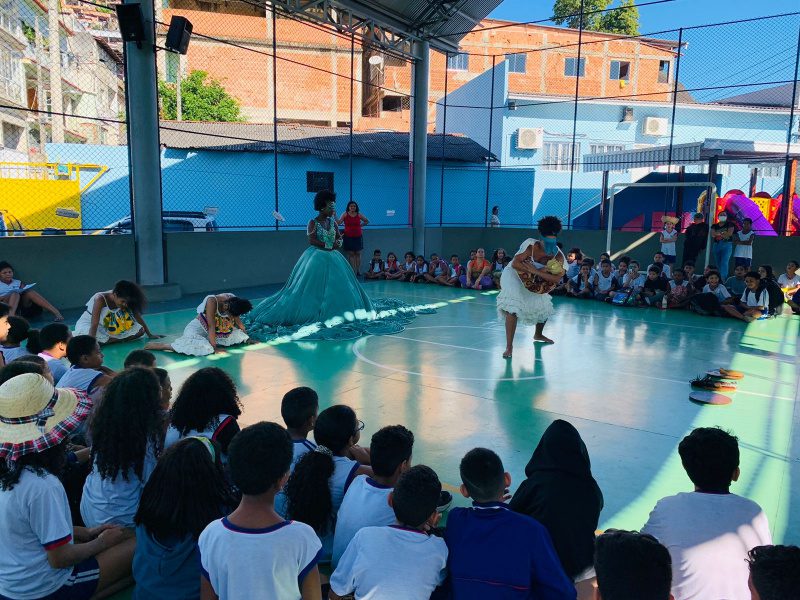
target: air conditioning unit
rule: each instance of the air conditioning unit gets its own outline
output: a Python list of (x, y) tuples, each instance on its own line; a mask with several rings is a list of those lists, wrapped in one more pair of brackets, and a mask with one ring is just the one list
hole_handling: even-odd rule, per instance
[(517, 149), (531, 150), (534, 149), (542, 149), (544, 132), (542, 128), (520, 128), (517, 132)]
[(643, 133), (644, 135), (660, 137), (669, 135), (669, 124), (666, 118), (647, 117), (644, 121), (643, 126)]

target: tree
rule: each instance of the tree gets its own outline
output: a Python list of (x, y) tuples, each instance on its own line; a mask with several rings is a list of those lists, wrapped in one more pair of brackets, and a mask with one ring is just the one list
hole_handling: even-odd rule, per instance
[[(220, 82), (210, 77), (207, 72), (194, 70), (189, 73), (188, 77), (181, 80), (182, 119), (193, 121), (231, 122), (244, 121), (240, 111), (240, 103), (226, 91)], [(158, 88), (161, 110), (161, 118), (169, 120), (177, 120), (177, 85), (159, 81)]]
[(622, 0), (617, 10), (608, 11), (602, 15), (599, 25), (599, 31), (635, 36), (639, 34), (639, 12), (634, 0)]
[(581, 0), (555, 0), (552, 19), (554, 23), (576, 29), (581, 27), (585, 30), (630, 35), (638, 35), (638, 29), (639, 13), (634, 0), (621, 0), (620, 4), (616, 9), (608, 10), (612, 4), (612, 0), (583, 0), (583, 18), (580, 17), (581, 9)]

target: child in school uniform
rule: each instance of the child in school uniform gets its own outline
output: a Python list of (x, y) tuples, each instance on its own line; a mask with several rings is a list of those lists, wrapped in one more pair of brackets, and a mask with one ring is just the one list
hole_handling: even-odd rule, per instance
[(314, 450), (303, 455), (295, 466), (286, 487), (286, 494), (288, 499), (287, 518), (302, 522), (312, 527), (322, 541), (323, 551), (320, 561), (325, 564), (331, 561), (336, 517), (346, 492), (356, 477), (363, 474), (373, 477), (372, 468), (348, 457), (352, 448), (358, 443), (363, 424), (349, 406), (335, 405), (322, 411), (317, 418), (314, 428), (314, 438), (318, 445)]
[(163, 335), (152, 334), (142, 316), (147, 299), (141, 288), (133, 282), (121, 280), (115, 284), (114, 289), (95, 293), (86, 304), (86, 309), (75, 324), (74, 335), (90, 335), (102, 344), (126, 341), (138, 339), (145, 335), (151, 339), (163, 338)]
[[(679, 221), (678, 217), (665, 216), (661, 216), (664, 224), (660, 237), (661, 248), (660, 251), (664, 258), (664, 262), (668, 267), (676, 262), (676, 243), (678, 236), (678, 232), (675, 227)], [(665, 270), (665, 275), (670, 279), (671, 270)]]
[(415, 283), (424, 283), (429, 269), (429, 266), (422, 254), (416, 257), (412, 275), (409, 279), (410, 282)]
[(670, 287), (670, 291), (668, 295), (668, 308), (683, 308), (687, 306), (691, 297), (694, 293), (694, 289), (686, 279), (684, 271), (680, 269), (676, 269), (673, 273), (673, 278), (669, 283)]
[(656, 264), (648, 268), (647, 277), (642, 287), (640, 294), (640, 299), (643, 304), (650, 306), (661, 306), (664, 297), (670, 290), (669, 282), (663, 277), (660, 269)]
[(403, 278), (404, 274), (402, 266), (398, 264), (397, 257), (394, 252), (388, 252), (384, 273), (387, 280), (399, 280)]
[(731, 303), (732, 298), (730, 293), (722, 283), (720, 273), (716, 271), (710, 271), (706, 277), (707, 282), (702, 291), (704, 293), (709, 293), (714, 295), (721, 304), (726, 303)]
[(593, 282), (594, 298), (601, 301), (607, 301), (611, 298), (618, 288), (617, 280), (613, 272), (613, 266), (610, 260), (606, 258), (601, 260), (599, 272), (596, 273)]
[(446, 261), (440, 258), (437, 253), (432, 253), (427, 273), (425, 273), (424, 277), (427, 282), (445, 285), (449, 285), (450, 268)]
[(465, 275), (465, 271), (464, 266), (460, 264), (459, 256), (456, 254), (451, 255), (450, 268), (450, 276), (448, 280), (448, 285), (453, 286), (460, 286), (460, 278)]
[[(129, 576), (135, 541), (121, 527), (108, 525), (94, 528), (73, 526), (67, 494), (58, 477), (67, 459), (67, 441), (71, 433), (89, 417), (91, 402), (85, 395), (66, 389), (57, 389), (40, 374), (24, 373), (0, 385), (0, 437), (4, 442), (0, 447), (0, 598), (48, 598), (86, 600), (101, 595), (105, 597), (123, 589)], [(46, 410), (50, 417), (40, 418)]]
[(32, 331), (35, 337), (38, 332), (31, 329), (27, 320), (21, 317), (8, 315), (9, 331), (5, 339), (0, 346), (0, 354), (2, 355), (3, 363), (6, 365), (18, 358), (32, 354), (29, 350), (21, 345), (28, 339)]
[(57, 387), (79, 389), (94, 398), (107, 386), (116, 374), (113, 370), (103, 365), (104, 356), (97, 341), (89, 335), (80, 335), (72, 338), (69, 342), (67, 348), (67, 357), (71, 365), (64, 375), (57, 382)]
[(102, 401), (93, 414), (89, 425), (92, 441), (92, 470), (86, 479), (80, 504), (80, 512), (85, 524), (89, 527), (113, 524), (133, 529), (135, 516), (143, 488), (155, 468), (163, 434), (163, 414), (161, 408), (161, 392), (158, 379), (152, 369), (133, 367), (120, 373), (106, 386)]
[(592, 280), (591, 267), (587, 264), (582, 264), (577, 275), (569, 279), (567, 283), (568, 295), (572, 297), (586, 299), (593, 297), (594, 291)]
[(68, 342), (72, 338), (72, 334), (68, 326), (63, 323), (52, 323), (45, 326), (39, 331), (38, 338), (38, 344), (41, 350), (37, 355), (45, 360), (56, 382), (62, 377), (67, 370), (68, 366), (63, 359), (66, 357)]
[(375, 280), (385, 278), (385, 262), (382, 260), (380, 248), (373, 251), (373, 257), (370, 261), (368, 268), (365, 274), (365, 278)]
[(375, 598), (414, 600), (427, 600), (445, 578), (448, 551), (444, 540), (430, 534), (429, 530), (437, 525), (440, 515), (437, 511), (437, 503), (441, 488), (438, 476), (428, 467), (420, 465), (412, 468), (401, 477), (389, 497), (396, 525), (366, 527), (357, 532), (347, 548), (330, 580), (331, 587), (330, 600), (341, 600), (343, 596), (354, 594), (356, 600)]
[(150, 351), (143, 349), (135, 349), (128, 353), (124, 361), (123, 366), (126, 369), (133, 366), (139, 366), (149, 368), (156, 368), (157, 364), (156, 356)]
[(411, 281), (411, 278), (415, 275), (416, 263), (416, 259), (414, 254), (410, 251), (405, 253), (404, 258), (404, 262), (401, 267), (403, 272), (403, 277), (401, 278), (405, 281)]
[(639, 263), (636, 261), (631, 261), (628, 265), (627, 271), (623, 279), (623, 283), (622, 287), (627, 290), (631, 290), (633, 294), (638, 294), (644, 286), (647, 276), (643, 273), (639, 273)]
[(511, 484), (511, 476), (504, 470), (501, 460), (493, 451), (476, 447), (465, 455), (460, 465), (462, 495), (473, 500), (472, 508), (453, 508), (449, 514), (445, 534), (449, 554), (448, 558), (449, 584), (452, 600), (526, 600), (532, 598), (546, 598), (550, 600), (576, 600), (576, 590), (572, 581), (566, 576), (546, 528), (532, 517), (511, 511), (504, 502), (505, 493)]
[(337, 516), (332, 555), (332, 567), (336, 568), (337, 564), (357, 532), (365, 527), (392, 525), (396, 520), (388, 499), (399, 478), (410, 468), (414, 437), (412, 432), (399, 424), (382, 428), (372, 436), (370, 447), (371, 465), (374, 475), (370, 477), (363, 475), (356, 477), (346, 492)]
[(616, 280), (617, 278), (618, 287), (623, 287), (624, 279), (627, 274), (629, 261), (625, 261), (625, 257), (621, 257), (618, 263), (617, 269), (614, 272)]
[(224, 516), (235, 509), (237, 503), (223, 472), (218, 445), (205, 437), (191, 437), (179, 442), (163, 454), (144, 488), (135, 518), (137, 543), (133, 561), (133, 574), (136, 584), (132, 595), (133, 600), (171, 600), (200, 597), (200, 556), (197, 544), (200, 534), (209, 523)]
[(287, 481), (292, 455), (292, 443), (286, 430), (274, 423), (260, 422), (242, 430), (230, 445), (230, 472), (233, 483), (242, 493), (241, 503), (229, 516), (211, 522), (201, 533), (198, 543), (201, 566), (201, 595), (202, 599), (237, 600), (251, 598), (322, 600), (318, 566), (321, 544), (312, 528), (302, 522), (285, 520), (274, 511), (274, 497)]
[(768, 291), (758, 272), (752, 271), (747, 273), (745, 279), (746, 285), (746, 289), (738, 303), (721, 306), (727, 315), (747, 322), (751, 322), (769, 314), (770, 300)]
[(169, 425), (163, 447), (168, 448), (184, 438), (191, 436), (200, 436), (213, 440), (220, 446), (222, 463), (226, 465), (228, 448), (232, 440), (240, 430), (237, 419), (241, 414), (241, 406), (235, 384), (229, 375), (218, 367), (205, 367), (190, 375), (183, 384), (171, 409)]
[[(317, 445), (312, 441), (308, 439), (308, 435), (313, 431), (318, 416), (319, 400), (317, 392), (309, 387), (299, 387), (291, 390), (284, 395), (281, 404), (281, 414), (292, 441), (293, 449), (293, 455), (290, 467), (290, 474), (292, 473), (296, 464), (303, 455), (316, 449)], [(286, 516), (288, 500), (285, 493), (285, 489), (281, 489), (276, 495), (274, 504), (276, 512), (282, 516)]]
[(648, 271), (650, 267), (655, 267), (659, 268), (661, 274), (664, 278), (668, 280), (672, 278), (672, 270), (670, 264), (666, 262), (666, 255), (662, 252), (657, 252), (654, 256), (653, 263), (648, 266)]
[(752, 229), (752, 221), (749, 217), (742, 220), (742, 229), (734, 234), (732, 238), (734, 246), (734, 258), (735, 266), (742, 267), (746, 270), (750, 268), (752, 262), (753, 248), (755, 233)]
[(219, 294), (206, 296), (196, 310), (197, 316), (187, 324), (181, 337), (169, 344), (150, 342), (144, 348), (150, 350), (172, 351), (191, 356), (207, 356), (221, 351), (227, 347), (251, 342), (240, 317), (253, 310), (250, 300), (237, 297), (231, 293), (221, 293)]
[(745, 278), (748, 268), (740, 264), (734, 268), (734, 274), (725, 281), (725, 286), (733, 297), (737, 298), (741, 297), (745, 289), (746, 289)]

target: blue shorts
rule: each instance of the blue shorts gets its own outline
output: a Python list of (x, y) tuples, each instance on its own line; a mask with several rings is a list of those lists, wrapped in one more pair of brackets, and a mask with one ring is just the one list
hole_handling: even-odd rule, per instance
[(667, 264), (671, 265), (676, 263), (676, 255), (672, 255), (664, 254), (664, 263)]
[(60, 588), (54, 592), (44, 597), (42, 600), (87, 600), (93, 596), (97, 588), (100, 575), (99, 565), (95, 557), (90, 557), (74, 567), (72, 573), (66, 583)]

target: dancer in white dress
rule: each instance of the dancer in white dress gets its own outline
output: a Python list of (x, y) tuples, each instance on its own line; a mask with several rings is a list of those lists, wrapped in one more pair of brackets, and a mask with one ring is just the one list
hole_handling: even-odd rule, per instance
[(222, 347), (227, 347), (250, 342), (250, 339), (242, 322), (240, 316), (252, 310), (252, 305), (249, 300), (237, 297), (231, 293), (222, 293), (206, 296), (196, 310), (197, 316), (186, 325), (182, 336), (170, 344), (160, 343), (148, 343), (144, 348), (152, 350), (172, 351), (186, 355), (203, 356), (222, 351)]
[(74, 335), (89, 335), (95, 338), (100, 344), (104, 344), (134, 340), (146, 335), (151, 339), (163, 338), (165, 336), (151, 333), (141, 313), (147, 302), (145, 294), (135, 283), (125, 280), (119, 280), (112, 290), (95, 293), (86, 304), (86, 310), (79, 318), (74, 329)]
[[(518, 321), (528, 324), (535, 324), (534, 342), (555, 343), (549, 338), (543, 335), (543, 330), (546, 322), (554, 312), (551, 296), (547, 292), (561, 281), (563, 274), (554, 274), (547, 267), (547, 263), (555, 259), (562, 263), (562, 268), (566, 267), (566, 259), (563, 253), (557, 246), (556, 237), (561, 230), (561, 221), (556, 217), (549, 216), (539, 220), (538, 227), (544, 240), (528, 238), (522, 244), (511, 262), (504, 269), (501, 276), (501, 290), (497, 297), (497, 307), (505, 321), (507, 343), (503, 358), (511, 358), (513, 349), (513, 341)], [(529, 291), (522, 278), (537, 280), (537, 291)]]

